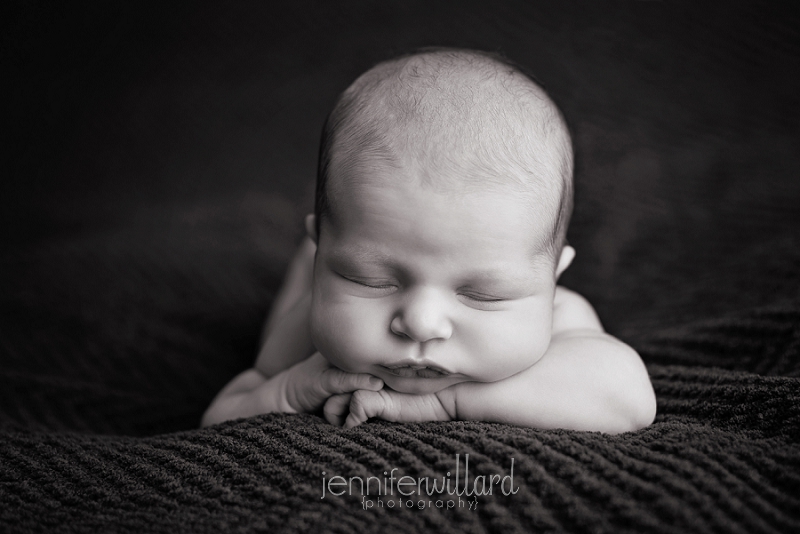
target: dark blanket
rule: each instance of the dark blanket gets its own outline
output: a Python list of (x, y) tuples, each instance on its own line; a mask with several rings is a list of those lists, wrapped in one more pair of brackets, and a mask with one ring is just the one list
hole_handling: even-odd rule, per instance
[[(3, 104), (2, 248), (0, 258), (0, 532), (48, 531), (193, 532), (243, 531), (396, 532), (800, 532), (800, 290), (799, 19), (774, 7), (698, 6), (645, 2), (611, 4), (455, 3), (288, 3), (284, 6), (178, 3), (157, 13), (123, 1), (101, 8), (67, 8), (19, 2), (5, 22), (2, 55), (10, 93)], [(647, 364), (659, 402), (656, 422), (644, 430), (616, 436), (473, 422), (394, 424), (375, 420), (347, 432), (311, 415), (267, 415), (198, 430), (199, 417), (219, 388), (253, 361), (261, 323), (302, 229), (302, 216), (310, 207), (318, 131), (336, 93), (373, 62), (411, 47), (432, 43), (501, 50), (533, 71), (564, 110), (574, 135), (577, 154), (575, 213), (568, 237), (579, 255), (561, 281), (588, 297), (609, 331), (634, 346)], [(360, 493), (357, 481), (392, 474), (431, 481), (457, 475), (460, 492), (408, 497)], [(469, 458), (468, 484), (509, 476), (491, 495), (463, 495), (466, 454)], [(354, 480), (354, 487), (324, 486), (337, 476)]]

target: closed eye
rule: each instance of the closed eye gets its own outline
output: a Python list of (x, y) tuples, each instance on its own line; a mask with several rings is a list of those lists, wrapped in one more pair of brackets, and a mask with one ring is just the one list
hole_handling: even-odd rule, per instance
[(461, 295), (470, 300), (481, 302), (485, 302), (489, 303), (494, 302), (502, 302), (508, 299), (498, 297), (478, 294), (470, 293), (461, 293)]
[(350, 282), (361, 286), (376, 289), (381, 289), (385, 290), (389, 289), (393, 289), (395, 285), (383, 280), (378, 280), (360, 279), (354, 278), (340, 274), (341, 277)]
[(507, 299), (489, 295), (463, 292), (459, 293), (459, 297), (463, 299), (463, 303), (467, 306), (474, 309), (485, 311), (498, 311), (506, 308)]

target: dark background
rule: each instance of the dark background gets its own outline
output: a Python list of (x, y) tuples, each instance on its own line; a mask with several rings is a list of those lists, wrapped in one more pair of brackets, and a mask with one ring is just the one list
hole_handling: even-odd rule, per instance
[(145, 434), (193, 427), (216, 390), (253, 360), (261, 322), (311, 207), (319, 130), (335, 96), (372, 63), (418, 46), (459, 46), (499, 51), (530, 69), (562, 108), (573, 133), (577, 156), (575, 213), (568, 237), (579, 254), (562, 281), (592, 300), (608, 330), (640, 349), (647, 363), (658, 362), (657, 341), (685, 327), (733, 318), (744, 310), (775, 310), (798, 300), (800, 267), (799, 20), (788, 3), (556, 2), (284, 2), (176, 2), (166, 5), (119, 1), (84, 5), (12, 2), (2, 23), (2, 127), (0, 292), (0, 424), (113, 433)]

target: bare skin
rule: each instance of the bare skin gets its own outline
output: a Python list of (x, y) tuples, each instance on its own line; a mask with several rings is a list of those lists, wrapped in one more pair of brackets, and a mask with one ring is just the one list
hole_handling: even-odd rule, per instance
[[(265, 339), (254, 367), (238, 375), (218, 394), (202, 418), (204, 426), (235, 418), (274, 412), (294, 413), (315, 411), (323, 406), (326, 419), (333, 424), (354, 427), (373, 417), (400, 422), (465, 419), (486, 420), (546, 428), (568, 428), (616, 433), (634, 430), (650, 424), (655, 416), (655, 401), (646, 371), (635, 351), (605, 333), (591, 305), (577, 293), (559, 286), (555, 292), (552, 339), (545, 356), (524, 372), (497, 383), (461, 383), (458, 396), (455, 388), (428, 395), (400, 393), (384, 387), (383, 381), (369, 375), (347, 373), (332, 366), (312, 345), (308, 320), (310, 312), (315, 243), (308, 237), (298, 249), (264, 328)], [(530, 393), (521, 404), (524, 410), (510, 409), (507, 392), (514, 381)], [(499, 402), (486, 402), (494, 397)], [(475, 395), (477, 389), (484, 395)]]

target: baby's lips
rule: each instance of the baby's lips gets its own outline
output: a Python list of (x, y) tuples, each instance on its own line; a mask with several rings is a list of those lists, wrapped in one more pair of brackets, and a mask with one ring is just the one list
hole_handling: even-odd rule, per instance
[(450, 375), (454, 373), (426, 359), (405, 358), (404, 359), (380, 366), (396, 376), (407, 378), (436, 378)]
[(402, 366), (398, 367), (386, 367), (388, 372), (396, 376), (403, 378), (438, 378), (449, 375), (449, 373), (441, 371), (440, 370), (428, 367), (408, 366)]

